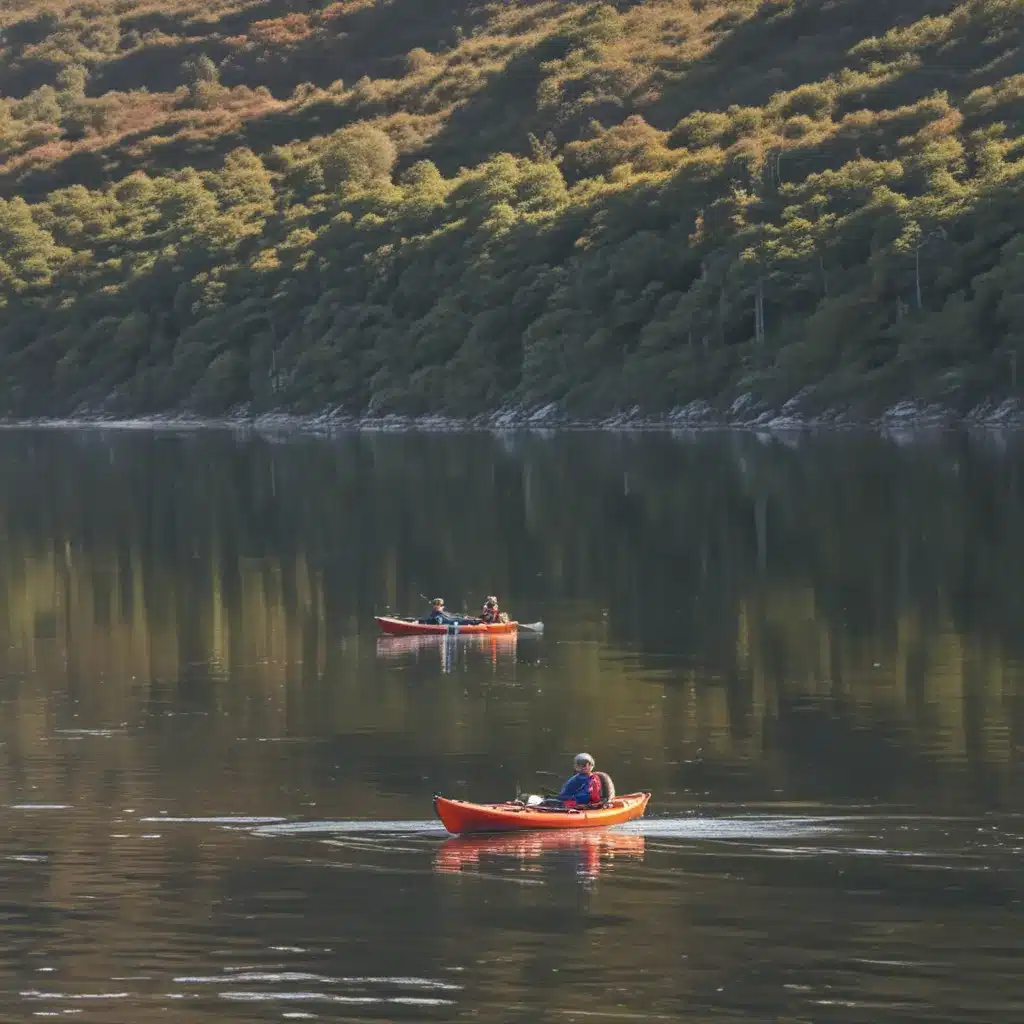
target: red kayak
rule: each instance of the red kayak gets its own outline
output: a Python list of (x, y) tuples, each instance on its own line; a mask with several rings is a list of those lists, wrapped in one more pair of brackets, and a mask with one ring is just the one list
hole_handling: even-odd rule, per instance
[(482, 623), (477, 625), (448, 625), (426, 624), (403, 619), (375, 615), (375, 621), (385, 634), (402, 636), (417, 635), (505, 634), (516, 632), (520, 626), (517, 622)]
[(592, 809), (544, 810), (517, 802), (509, 802), (494, 804), (478, 804), (435, 796), (434, 801), (435, 810), (448, 831), (455, 834), (550, 829), (594, 828), (619, 824), (643, 816), (651, 794), (647, 791), (615, 797), (605, 806)]

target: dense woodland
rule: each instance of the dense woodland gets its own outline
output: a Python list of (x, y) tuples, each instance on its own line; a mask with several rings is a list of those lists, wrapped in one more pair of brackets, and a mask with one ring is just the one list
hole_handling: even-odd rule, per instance
[(0, 412), (17, 415), (95, 410), (127, 415), (181, 408), (212, 415), (240, 409), (463, 415), (552, 404), (582, 416), (638, 407), (654, 415), (702, 398), (723, 405), (749, 393), (776, 407), (798, 395), (807, 408), (877, 409), (905, 396), (960, 405), (1015, 394), (1024, 339), (1024, 0), (767, 0), (661, 0), (579, 3), (556, 0), (102, 0), (5, 0), (0, 26)]

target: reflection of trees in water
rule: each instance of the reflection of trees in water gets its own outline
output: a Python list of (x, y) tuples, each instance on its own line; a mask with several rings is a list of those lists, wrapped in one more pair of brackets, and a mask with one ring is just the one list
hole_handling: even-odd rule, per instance
[[(0, 438), (0, 518), (5, 534), (0, 620), (8, 670), (25, 673), (10, 726), (25, 753), (47, 741), (42, 696), (56, 687), (93, 723), (140, 722), (169, 743), (140, 757), (175, 757), (165, 711), (196, 714), (195, 736), (223, 756), (243, 738), (372, 734), (375, 742), (361, 754), (368, 778), (398, 751), (438, 772), (451, 754), (464, 754), (451, 778), (473, 767), (475, 784), (508, 784), (508, 765), (546, 764), (584, 742), (631, 774), (629, 786), (715, 792), (746, 772), (748, 792), (897, 796), (926, 790), (993, 799), (1010, 792), (1020, 731), (1021, 491), (1014, 468), (1021, 454), (953, 438), (903, 447), (877, 438), (835, 435), (788, 446), (745, 435), (519, 437), (512, 447), (484, 434), (346, 437), (336, 441), (237, 442), (227, 434), (172, 437), (38, 433)], [(485, 593), (498, 591), (505, 607), (549, 624), (541, 655), (491, 648), (490, 665), (502, 699), (483, 688), (488, 652), (464, 639), (397, 660), (381, 655), (369, 616), (384, 605), (412, 613), (428, 590), (473, 609)], [(235, 752), (256, 781), (277, 763)], [(418, 792), (412, 772), (390, 783), (400, 792)], [(355, 742), (322, 754), (340, 764)], [(479, 758), (505, 759), (492, 775)], [(418, 685), (401, 684), (400, 664)]]
[[(377, 973), (373, 950), (388, 949), (412, 972), (467, 963), (465, 1004), (516, 1006), (524, 1021), (561, 1009), (607, 1012), (609, 992), (628, 1008), (640, 970), (650, 1014), (717, 1017), (714, 1000), (822, 1017), (790, 983), (812, 981), (832, 998), (891, 999), (891, 969), (851, 973), (850, 956), (914, 963), (922, 955), (956, 966), (940, 978), (899, 976), (900, 998), (962, 1007), (984, 990), (995, 1008), (1007, 987), (991, 948), (1013, 949), (1013, 915), (983, 943), (964, 943), (950, 909), (1014, 906), (1013, 872), (891, 871), (876, 859), (728, 857), (721, 844), (703, 854), (648, 839), (641, 880), (625, 858), (600, 857), (598, 884), (579, 886), (576, 854), (485, 854), (454, 877), (425, 872), (412, 899), (391, 873), (315, 863), (310, 841), (257, 840), (211, 827), (132, 825), (134, 817), (185, 804), (191, 812), (273, 814), (305, 806), (309, 816), (421, 813), (435, 784), (508, 796), (517, 777), (586, 745), (629, 787), (708, 791), (711, 797), (864, 794), (939, 802), (1012, 800), (1021, 727), (1019, 490), (1013, 449), (1001, 455), (956, 441), (904, 449), (870, 438), (823, 439), (795, 450), (746, 438), (520, 438), (511, 453), (486, 437), (381, 437), (238, 447), (226, 437), (174, 438), (0, 434), (0, 696), (5, 703), (0, 799), (68, 802), (72, 809), (7, 818), (11, 844), (47, 858), (38, 865), (7, 867), (16, 955), (63, 947), (76, 975), (97, 978), (116, 956), (227, 928), (243, 948), (265, 954), (268, 931), (278, 944), (336, 949), (347, 922), (359, 921), (344, 973)], [(414, 612), (427, 586), (457, 605), (489, 592), (547, 622), (547, 636), (495, 654), (462, 637), (452, 660), (441, 649), (381, 658), (370, 614), (385, 603)], [(532, 887), (474, 877), (507, 864)], [(123, 734), (74, 737), (57, 729), (123, 726)], [(316, 891), (318, 913), (279, 896)], [(563, 941), (553, 974), (549, 936)]]

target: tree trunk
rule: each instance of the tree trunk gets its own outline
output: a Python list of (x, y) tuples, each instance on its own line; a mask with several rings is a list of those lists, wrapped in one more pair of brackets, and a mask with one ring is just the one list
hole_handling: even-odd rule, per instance
[(766, 510), (766, 500), (764, 496), (758, 495), (755, 500), (755, 525), (757, 548), (757, 563), (759, 571), (763, 573), (767, 567), (767, 533)]
[(755, 300), (755, 341), (760, 344), (764, 342), (765, 336), (764, 307), (764, 295), (763, 278), (759, 275), (757, 281)]

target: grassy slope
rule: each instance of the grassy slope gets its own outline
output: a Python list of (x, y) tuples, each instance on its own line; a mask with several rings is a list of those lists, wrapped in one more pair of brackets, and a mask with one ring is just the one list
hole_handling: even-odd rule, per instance
[[(116, 394), (127, 411), (190, 403), (212, 409), (236, 404), (473, 410), (515, 402), (559, 401), (592, 411), (637, 403), (655, 408), (751, 388), (777, 399), (812, 384), (825, 396), (1000, 392), (1017, 384), (1008, 370), (1024, 337), (1019, 219), (1024, 91), (1021, 0), (913, 0), (885, 6), (861, 0), (805, 0), (578, 4), (344, 0), (340, 3), (142, 0), (80, 6), (23, 0), (5, 5), (0, 84), (0, 194), (37, 203), (6, 208), (9, 257), (0, 269), (9, 321), (0, 351), (12, 409), (63, 408)], [(339, 129), (363, 121), (383, 127), (398, 152), (392, 180), (338, 170)], [(215, 77), (188, 67), (204, 54), (218, 65)], [(87, 328), (103, 317), (105, 334), (93, 339)]]
[[(231, 149), (242, 144), (264, 154), (273, 146), (318, 138), (353, 121), (375, 119), (389, 128), (405, 152), (427, 155), (450, 171), (480, 162), (507, 148), (526, 153), (528, 133), (555, 129), (563, 142), (579, 136), (593, 116), (610, 125), (637, 111), (667, 129), (695, 106), (683, 83), (692, 61), (709, 60), (701, 87), (722, 91), (721, 104), (755, 98), (759, 68), (747, 70), (748, 88), (719, 71), (711, 74), (710, 50), (730, 33), (727, 25), (756, 5), (709, 3), (698, 12), (686, 3), (627, 4), (621, 37), (603, 46), (599, 58), (576, 68), (559, 66), (560, 31), (593, 5), (547, 0), (533, 3), (435, 2), (348, 0), (311, 11), (312, 4), (234, 0), (211, 4), (158, 2), (133, 4), (120, 18), (64, 15), (65, 26), (39, 39), (51, 26), (33, 21), (14, 23), (0, 82), (5, 95), (21, 97), (42, 85), (55, 85), (60, 62), (74, 56), (90, 67), (89, 95), (109, 100), (105, 118), (81, 138), (40, 141), (28, 132), (0, 167), (9, 192), (40, 194), (55, 186), (120, 177), (132, 170), (214, 166)], [(219, 63), (221, 83), (229, 89), (205, 110), (181, 109), (189, 61), (205, 53)], [(94, 50), (88, 32), (103, 20), (112, 25), (106, 52)], [(568, 93), (540, 106), (538, 91), (544, 82), (550, 95), (564, 81)], [(60, 10), (63, 4), (25, 3), (6, 20), (43, 8)]]

